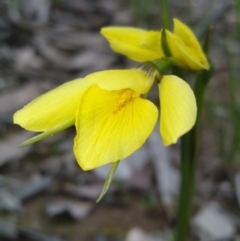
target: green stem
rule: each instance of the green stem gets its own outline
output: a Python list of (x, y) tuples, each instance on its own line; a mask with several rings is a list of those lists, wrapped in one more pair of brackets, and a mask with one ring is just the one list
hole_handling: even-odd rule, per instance
[(161, 12), (162, 20), (163, 28), (166, 29), (170, 30), (170, 25), (168, 13), (168, 7), (167, 0), (162, 0), (160, 1), (161, 7)]
[(192, 178), (190, 172), (191, 174), (191, 170), (193, 167), (193, 160), (192, 155), (193, 157), (195, 150), (194, 152), (195, 147), (193, 146), (194, 147), (190, 149), (192, 151), (189, 151), (189, 145), (191, 142), (193, 130), (190, 132), (183, 136), (181, 142), (181, 164), (180, 169), (181, 175), (181, 179), (180, 194), (179, 199), (178, 214), (177, 227), (175, 239), (177, 241), (186, 241), (187, 234), (191, 208), (191, 193), (192, 189), (191, 189), (193, 185), (190, 185), (190, 181)]
[(196, 159), (198, 150), (199, 132), (200, 119), (204, 97), (205, 90), (212, 74), (212, 67), (210, 70), (199, 73), (195, 82), (194, 91), (196, 99), (197, 107), (197, 118), (195, 126), (186, 134), (182, 137), (181, 144), (181, 161), (180, 165), (181, 179), (180, 195), (179, 199), (177, 227), (175, 239), (177, 241), (186, 241), (188, 232), (189, 222), (191, 214), (193, 194), (194, 194), (195, 178), (196, 169), (197, 163)]
[[(233, 164), (237, 153), (238, 153), (239, 147), (239, 141), (240, 137), (239, 132), (240, 127), (239, 125), (239, 121), (238, 114), (239, 116), (238, 109), (238, 104), (236, 98), (238, 95), (239, 90), (238, 89), (238, 82), (239, 80), (235, 73), (234, 68), (233, 56), (231, 54), (228, 48), (229, 47), (226, 47), (226, 49), (228, 64), (230, 70), (229, 73), (230, 77), (229, 80), (229, 84), (230, 104), (230, 111), (231, 117), (230, 119), (232, 123), (233, 134), (232, 138), (231, 145), (227, 154), (226, 158), (223, 159), (226, 160), (230, 163)], [(226, 45), (227, 46), (227, 42), (226, 40)]]
[[(213, 73), (213, 67), (210, 63), (210, 69), (202, 71), (197, 75), (196, 80), (194, 87), (194, 92), (196, 100), (197, 108), (197, 117), (195, 125), (191, 130), (182, 137), (181, 142), (181, 164), (180, 162), (181, 181), (180, 192), (178, 209), (177, 226), (175, 237), (175, 241), (185, 241), (187, 240), (189, 224), (191, 214), (192, 206), (192, 201), (194, 192), (195, 182), (195, 176), (197, 164), (197, 155), (199, 143), (199, 136), (200, 120), (204, 98), (204, 94), (210, 79)], [(207, 32), (203, 48), (206, 54), (209, 50), (210, 42), (211, 28), (209, 28), (208, 32)]]

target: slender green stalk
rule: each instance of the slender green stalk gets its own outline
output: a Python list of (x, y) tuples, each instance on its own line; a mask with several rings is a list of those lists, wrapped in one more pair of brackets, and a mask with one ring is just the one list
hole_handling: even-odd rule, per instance
[[(238, 99), (239, 87), (239, 72), (236, 71), (235, 62), (234, 64), (235, 59), (233, 58), (233, 54), (230, 52), (226, 40), (226, 48), (228, 65), (230, 70), (229, 72), (230, 78), (229, 84), (230, 104), (230, 111), (231, 117), (230, 121), (232, 122), (232, 128), (233, 132), (232, 137), (231, 144), (228, 152), (226, 158), (224, 158), (228, 163), (233, 164), (236, 160), (238, 158), (236, 158), (239, 153), (240, 132), (239, 119), (239, 107), (237, 99)], [(236, 0), (235, 3), (235, 13), (236, 19), (237, 19), (235, 32), (230, 35), (230, 37), (234, 38), (235, 36), (238, 42), (240, 39), (240, 22), (238, 17), (240, 12), (240, 2)]]
[(179, 199), (178, 214), (177, 227), (175, 239), (177, 241), (186, 241), (187, 234), (190, 215), (191, 209), (191, 187), (194, 185), (190, 185), (191, 175), (191, 170), (193, 166), (192, 163), (194, 152), (195, 147), (189, 151), (189, 145), (191, 142), (192, 137), (192, 133), (188, 133), (182, 137), (181, 144), (181, 164), (180, 169), (181, 175), (181, 179), (180, 194)]
[(196, 97), (197, 107), (198, 108), (197, 115), (197, 120), (195, 125), (192, 130), (183, 136), (181, 142), (181, 162), (180, 166), (181, 178), (181, 182), (179, 202), (178, 210), (178, 218), (176, 234), (175, 239), (177, 241), (186, 241), (187, 237), (190, 217), (192, 206), (192, 200), (194, 192), (195, 180), (195, 176), (197, 163), (196, 159), (198, 150), (199, 132), (200, 119), (204, 97), (204, 93), (211, 76), (212, 70), (207, 71), (202, 71), (198, 76), (194, 88), (194, 92)]
[[(191, 214), (193, 194), (194, 194), (195, 180), (195, 176), (197, 164), (197, 156), (199, 141), (199, 136), (200, 120), (204, 98), (205, 91), (213, 72), (213, 68), (211, 64), (211, 69), (202, 71), (198, 74), (196, 80), (194, 87), (194, 91), (196, 99), (197, 109), (197, 117), (195, 125), (189, 132), (182, 137), (181, 142), (181, 161), (180, 165), (181, 179), (180, 193), (179, 200), (178, 212), (177, 227), (175, 235), (175, 241), (186, 241), (187, 239), (190, 218)], [(209, 43), (210, 31), (206, 37), (204, 48), (205, 52), (207, 52), (209, 47)]]
[(240, 31), (239, 33), (240, 27), (239, 15), (240, 13), (240, 2), (239, 0), (235, 0), (235, 16), (237, 20), (236, 25), (236, 32), (235, 30), (237, 37), (236, 35), (238, 42), (240, 39)]
[(161, 12), (162, 22), (164, 29), (166, 29), (170, 30), (170, 23), (168, 13), (168, 7), (167, 0), (162, 0), (160, 1), (161, 7)]

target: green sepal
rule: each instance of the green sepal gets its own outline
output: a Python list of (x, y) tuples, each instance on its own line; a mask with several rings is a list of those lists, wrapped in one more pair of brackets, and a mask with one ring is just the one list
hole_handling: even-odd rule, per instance
[(183, 69), (183, 68), (177, 60), (176, 62), (176, 59), (172, 57), (163, 57), (165, 58), (157, 59), (153, 61), (152, 62), (157, 69), (160, 74), (163, 75), (171, 74), (173, 70), (177, 67), (181, 69)]
[(160, 58), (162, 59), (157, 59), (153, 61), (152, 62), (157, 69), (160, 74), (163, 75), (169, 74), (169, 72), (171, 72), (174, 65), (171, 58)]
[(18, 146), (21, 147), (22, 147), (30, 145), (42, 140), (57, 133), (74, 125), (75, 121), (75, 118), (72, 118), (56, 126), (49, 130), (35, 136), (25, 141)]
[(112, 181), (112, 179), (117, 168), (120, 162), (120, 160), (116, 162), (113, 162), (110, 170), (106, 179), (104, 183), (104, 185), (100, 194), (96, 202), (99, 202), (103, 197), (106, 193), (109, 188), (110, 185)]

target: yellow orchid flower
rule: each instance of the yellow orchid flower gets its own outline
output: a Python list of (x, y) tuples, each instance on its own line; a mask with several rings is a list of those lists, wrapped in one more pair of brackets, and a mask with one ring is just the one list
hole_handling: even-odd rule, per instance
[[(140, 62), (152, 61), (160, 58), (165, 57), (161, 45), (161, 31), (149, 31), (141, 29), (128, 27), (103, 27), (100, 33), (108, 40), (112, 49), (116, 52), (125, 55), (129, 58), (135, 61)], [(167, 40), (172, 56), (176, 61), (181, 66), (195, 70), (209, 69), (209, 64), (207, 59), (196, 37), (190, 28), (183, 23), (177, 19), (174, 19), (174, 28), (173, 32), (166, 31)]]
[[(74, 153), (79, 164), (83, 170), (90, 170), (108, 163), (117, 161), (125, 158), (141, 147), (147, 138), (151, 133), (156, 123), (158, 115), (157, 107), (150, 101), (142, 97), (148, 92), (152, 86), (156, 75), (155, 72), (147, 72), (140, 69), (130, 69), (128, 70), (110, 70), (97, 72), (89, 75), (84, 78), (71, 81), (56, 88), (37, 98), (23, 108), (14, 114), (14, 123), (19, 125), (28, 130), (39, 132), (46, 132), (68, 121), (73, 119), (75, 124), (77, 133), (74, 141)], [(178, 138), (192, 128), (195, 122), (196, 116), (196, 104), (193, 92), (188, 84), (177, 76), (169, 75), (162, 78), (158, 84), (160, 95), (160, 132), (165, 145), (169, 145), (176, 142)]]

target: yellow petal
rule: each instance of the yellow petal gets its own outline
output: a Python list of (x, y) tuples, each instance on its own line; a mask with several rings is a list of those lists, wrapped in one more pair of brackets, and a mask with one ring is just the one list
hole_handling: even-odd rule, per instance
[(127, 89), (116, 91), (109, 91), (101, 89), (96, 85), (92, 85), (85, 93), (79, 107), (76, 122), (77, 135), (74, 141), (74, 152), (79, 164), (83, 170), (90, 170), (108, 163), (117, 161), (127, 157), (143, 145), (143, 144), (152, 131), (156, 122), (158, 114), (157, 108), (154, 104), (147, 100), (140, 98), (138, 94), (133, 90)]
[(198, 50), (191, 46), (186, 45), (178, 36), (168, 31), (166, 31), (168, 44), (173, 57), (184, 67), (186, 67), (196, 71), (206, 69), (210, 68), (207, 60), (203, 52)]
[(144, 62), (151, 61), (163, 57), (163, 53), (160, 47), (160, 32), (154, 31), (147, 31), (142, 29), (127, 27), (106, 27), (102, 28), (100, 33), (108, 40), (112, 49), (116, 52), (122, 54), (135, 61), (140, 62)]
[(178, 19), (174, 19), (174, 34), (178, 36), (184, 43), (186, 45), (196, 49), (198, 51), (202, 51), (202, 49), (195, 35), (190, 28), (179, 20)]
[(200, 64), (202, 64), (204, 68), (205, 69), (209, 69), (209, 64), (207, 59), (197, 38), (190, 28), (186, 25), (177, 19), (174, 19), (174, 34), (175, 34), (181, 38), (185, 45), (196, 51), (196, 53), (195, 53), (199, 60)]
[(70, 119), (75, 117), (78, 104), (81, 97), (85, 90), (89, 84), (81, 79), (76, 79), (78, 80), (71, 81), (64, 84), (42, 95), (31, 102), (23, 108), (14, 114), (14, 123), (19, 125), (28, 130), (33, 131), (40, 132), (48, 130)]
[(157, 52), (159, 54), (158, 57), (159, 58), (164, 57), (164, 55), (161, 46), (161, 31), (154, 31), (150, 30), (152, 31), (147, 31), (143, 37), (141, 41), (140, 46), (144, 48), (151, 49), (153, 51)]
[(158, 86), (159, 87), (161, 112), (160, 119), (160, 131), (163, 141), (164, 145), (169, 145), (177, 142), (178, 138), (182, 135), (189, 131), (193, 126), (196, 120), (197, 109), (195, 97), (193, 92), (189, 85), (183, 80), (178, 77), (173, 75), (164, 76)]
[(140, 69), (128, 69), (124, 70), (109, 70), (96, 72), (85, 77), (85, 81), (86, 81), (90, 84), (96, 84), (101, 88), (107, 90), (118, 90), (122, 89), (129, 88), (137, 92), (137, 93), (144, 94), (148, 92), (152, 85), (155, 77), (156, 72), (147, 72)]

